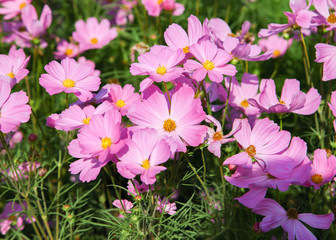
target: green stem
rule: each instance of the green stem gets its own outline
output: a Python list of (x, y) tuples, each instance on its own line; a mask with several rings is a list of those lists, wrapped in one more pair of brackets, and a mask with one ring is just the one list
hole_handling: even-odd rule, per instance
[[(170, 106), (171, 104), (171, 100), (169, 92), (165, 81), (164, 83), (163, 81), (164, 85), (168, 98)], [(170, 110), (169, 109), (169, 111), (170, 111)]]
[(224, 130), (224, 126), (227, 112), (228, 107), (228, 103), (230, 95), (231, 90), (232, 78), (231, 76), (230, 79), (229, 85), (227, 98), (226, 100), (224, 112), (222, 122), (222, 127)]
[(205, 184), (206, 180), (206, 164), (204, 154), (203, 149), (201, 149), (202, 160), (203, 164), (203, 181)]
[(308, 86), (309, 86), (313, 87), (313, 83), (311, 81), (311, 74), (309, 58), (307, 49), (303, 35), (301, 31), (300, 29), (300, 31), (301, 41), (303, 50), (304, 60), (303, 58), (304, 64), (306, 77)]

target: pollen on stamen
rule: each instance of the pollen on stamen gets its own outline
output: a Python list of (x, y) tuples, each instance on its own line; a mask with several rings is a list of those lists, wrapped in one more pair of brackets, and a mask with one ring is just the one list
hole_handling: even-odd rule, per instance
[(275, 49), (277, 50), (274, 50), (273, 55), (273, 57), (277, 57), (281, 54), (279, 50)]
[(245, 108), (247, 108), (249, 105), (248, 101), (245, 99), (241, 102), (241, 104), (240, 105)]
[(164, 0), (158, 0), (157, 2), (159, 5), (163, 3)]
[(90, 119), (91, 118), (86, 118), (82, 120), (83, 123), (87, 125), (88, 123), (89, 125)]
[(223, 136), (222, 132), (216, 132), (213, 137), (213, 140), (218, 141), (216, 140), (221, 140)]
[(280, 99), (279, 102), (280, 104), (285, 105), (285, 102), (284, 101)]
[(90, 42), (92, 43), (90, 44), (97, 44), (98, 43), (98, 39), (96, 38), (92, 38)]
[(256, 150), (254, 145), (250, 145), (249, 147), (245, 149), (245, 152), (249, 154), (248, 155), (251, 157), (254, 157), (256, 154)]
[(146, 170), (150, 168), (150, 163), (148, 159), (147, 159), (143, 161), (141, 166), (145, 169), (146, 169)]
[(116, 106), (121, 108), (125, 106), (125, 102), (123, 100), (119, 100), (116, 102)]
[(334, 12), (331, 12), (328, 18), (327, 17), (327, 22), (332, 24), (336, 23), (336, 17)]
[(208, 60), (207, 60), (203, 63), (203, 67), (207, 70), (213, 70), (215, 66), (214, 66), (213, 62), (212, 62)]
[(19, 5), (19, 9), (22, 10), (26, 5), (26, 3), (24, 2)]
[(63, 85), (68, 88), (71, 88), (75, 86), (75, 82), (72, 80), (67, 78), (67, 80), (66, 78), (63, 82)]
[(189, 46), (184, 46), (186, 47), (182, 48), (184, 53), (189, 53)]
[(101, 140), (102, 144), (102, 148), (105, 149), (106, 149), (112, 145), (112, 142), (110, 138), (106, 137), (102, 139)]
[(65, 52), (66, 55), (69, 56), (73, 53), (73, 50), (69, 48), (67, 48)]
[(289, 208), (287, 212), (287, 214), (288, 218), (293, 219), (297, 219), (298, 217), (298, 211), (297, 210), (293, 208)]
[(314, 174), (316, 175), (311, 176), (312, 183), (313, 182), (316, 184), (320, 184), (323, 182), (323, 178), (322, 175), (318, 174)]
[(6, 75), (13, 79), (15, 76), (13, 72), (9, 72), (11, 73), (7, 73)]
[(164, 121), (163, 127), (164, 131), (169, 132), (171, 132), (175, 130), (176, 129), (176, 125), (175, 121), (171, 120), (172, 119), (168, 119)]
[(163, 66), (159, 66), (156, 71), (158, 74), (162, 75), (166, 74), (167, 71), (165, 67), (162, 65)]

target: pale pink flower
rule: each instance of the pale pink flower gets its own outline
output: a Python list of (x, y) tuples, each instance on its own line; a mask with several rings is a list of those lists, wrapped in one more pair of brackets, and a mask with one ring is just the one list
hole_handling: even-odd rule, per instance
[(328, 229), (334, 219), (334, 214), (332, 213), (327, 214), (323, 215), (317, 215), (309, 213), (304, 213), (298, 214), (297, 210), (293, 208), (289, 208), (288, 211), (284, 210), (275, 200), (271, 199), (263, 199), (253, 210), (254, 213), (265, 216), (259, 225), (260, 229), (264, 232), (267, 232), (281, 225), (284, 230), (288, 233), (288, 240), (316, 240), (316, 237), (301, 223), (303, 222), (310, 226), (314, 228), (323, 229)]
[(162, 171), (166, 170), (166, 167), (159, 165), (164, 163), (169, 160), (170, 154), (170, 148), (168, 144), (165, 140), (160, 138), (153, 129), (144, 129), (133, 133), (131, 140), (127, 142), (128, 149), (125, 154), (121, 153), (121, 157), (119, 154), (119, 162), (117, 162), (117, 168), (119, 173), (124, 177), (129, 179), (133, 179), (137, 175), (141, 174), (140, 178), (142, 182), (148, 185), (156, 183), (156, 175)]
[(157, 206), (156, 210), (157, 210), (161, 213), (166, 213), (170, 215), (171, 215), (175, 214), (177, 209), (176, 204), (177, 203), (170, 203), (168, 198), (164, 197), (161, 201), (161, 199), (159, 196), (156, 201)]
[(76, 44), (67, 42), (67, 41), (63, 39), (57, 45), (57, 51), (54, 52), (55, 58), (58, 59), (63, 59), (67, 57), (72, 58), (78, 56), (79, 52), (79, 48)]
[(110, 87), (109, 92), (109, 96), (112, 103), (113, 108), (117, 109), (121, 114), (122, 116), (127, 115), (129, 108), (138, 101), (140, 101), (140, 96), (138, 93), (134, 93), (135, 89), (132, 85), (128, 84), (127, 84), (123, 87), (120, 86), (120, 85), (114, 84)]
[(334, 115), (335, 118), (336, 116), (336, 91), (333, 91), (331, 95), (331, 99), (329, 104), (328, 102), (328, 105), (330, 109), (331, 110), (333, 115)]
[(155, 45), (151, 49), (151, 51), (140, 55), (138, 58), (139, 63), (132, 63), (130, 69), (131, 75), (149, 75), (151, 80), (156, 82), (160, 82), (162, 81), (166, 82), (171, 81), (177, 78), (182, 74), (183, 70), (181, 67), (177, 67), (181, 62), (184, 58), (184, 54), (181, 48), (175, 51), (167, 47)]
[(327, 81), (332, 80), (336, 78), (336, 46), (326, 44), (322, 43), (319, 43), (315, 45), (316, 51), (316, 62), (323, 63), (323, 72), (322, 81)]
[(73, 59), (67, 58), (58, 63), (57, 61), (53, 61), (44, 67), (48, 74), (42, 74), (39, 80), (40, 81), (40, 85), (44, 87), (49, 94), (52, 95), (62, 92), (70, 93), (74, 93), (82, 102), (87, 101), (93, 97), (91, 91), (98, 91), (100, 83), (100, 79), (97, 75), (96, 77), (94, 68), (90, 65), (83, 63), (78, 63)]
[(11, 87), (12, 87), (19, 82), (26, 76), (27, 76), (29, 72), (26, 68), (30, 58), (30, 56), (26, 58), (26, 56), (23, 50), (21, 49), (16, 50), (15, 46), (13, 45), (10, 49), (9, 54), (7, 55), (0, 54), (0, 75), (4, 76), (3, 80), (9, 82)]
[(260, 95), (258, 101), (254, 99), (249, 99), (248, 102), (252, 105), (258, 108), (263, 112), (272, 113), (288, 113), (292, 112), (298, 114), (304, 115), (308, 115), (312, 114), (316, 112), (321, 102), (321, 96), (315, 88), (311, 88), (307, 93), (300, 91), (300, 82), (295, 79), (286, 79), (283, 87), (280, 99), (279, 100), (276, 94), (276, 89), (275, 85), (274, 80), (270, 79), (262, 79), (260, 86)]
[(293, 39), (287, 40), (277, 35), (272, 35), (267, 38), (263, 39), (260, 39), (258, 43), (264, 52), (272, 50), (273, 52), (272, 58), (277, 58), (283, 56), (291, 45), (293, 41)]
[(27, 104), (29, 100), (27, 95), (24, 91), (16, 92), (11, 94), (11, 90), (10, 85), (6, 82), (0, 80), (0, 131), (4, 133), (8, 133), (12, 131), (22, 123), (28, 122), (30, 118), (31, 111), (31, 107)]
[[(133, 194), (133, 196), (137, 196), (139, 192), (139, 194), (146, 192), (148, 192), (150, 186), (144, 183), (140, 184), (139, 183), (136, 179), (133, 179), (133, 183), (132, 182), (130, 179), (128, 182), (127, 188), (128, 192), (128, 195)], [(133, 184), (134, 183), (134, 186)]]
[(195, 94), (193, 89), (186, 85), (184, 85), (176, 91), (171, 97), (171, 102), (170, 107), (166, 97), (162, 93), (155, 91), (152, 95), (142, 102), (139, 102), (130, 109), (128, 116), (131, 121), (138, 126), (132, 128), (154, 128), (160, 136), (168, 137), (172, 148), (172, 152), (179, 151), (186, 152), (186, 145), (197, 146), (203, 142), (207, 130), (206, 126), (199, 125), (205, 118), (205, 112), (204, 112), (199, 98), (194, 99)]
[(126, 213), (131, 213), (130, 209), (134, 208), (133, 207), (133, 203), (125, 199), (122, 199), (121, 201), (117, 199), (118, 200), (113, 201), (113, 203), (112, 203), (115, 207), (119, 208), (120, 212), (121, 212), (118, 217), (122, 218), (126, 217), (124, 215), (126, 210)]
[(77, 31), (73, 32), (73, 39), (79, 43), (79, 47), (81, 52), (89, 49), (98, 49), (103, 47), (108, 44), (117, 37), (117, 32), (116, 28), (110, 28), (110, 23), (107, 19), (103, 19), (99, 24), (98, 20), (94, 17), (89, 17), (86, 22), (82, 20), (77, 21), (75, 25)]
[(50, 127), (51, 128), (55, 128), (55, 122), (58, 118), (59, 120), (59, 114), (53, 113), (55, 114), (51, 114), (48, 118), (47, 116), (46, 122), (46, 126)]
[(174, 0), (142, 0), (142, 2), (145, 7), (147, 11), (149, 16), (153, 16), (155, 17), (159, 16), (162, 10), (164, 9), (164, 10), (172, 12), (172, 15), (178, 16), (182, 14), (184, 11), (184, 7), (182, 4), (174, 2), (176, 1)]
[(239, 153), (226, 159), (223, 164), (226, 165), (233, 164), (247, 167), (248, 168), (252, 168), (252, 163), (256, 161), (259, 163), (262, 168), (273, 176), (280, 178), (292, 171), (296, 164), (292, 157), (287, 156), (282, 152), (287, 151), (291, 136), (289, 132), (283, 130), (279, 131), (279, 127), (278, 125), (266, 118), (255, 121), (257, 122), (252, 129), (247, 119), (242, 119), (242, 129), (233, 135), (244, 152)]
[(40, 163), (38, 162), (22, 162), (24, 163), (20, 163), (16, 168), (14, 172), (12, 169), (7, 169), (7, 176), (17, 181), (19, 179), (27, 179), (30, 173), (34, 172), (40, 167)]
[(232, 58), (232, 56), (224, 50), (217, 48), (217, 46), (208, 40), (205, 40), (193, 45), (189, 49), (190, 53), (200, 62), (193, 60), (187, 60), (184, 65), (185, 69), (192, 72), (192, 77), (198, 81), (202, 81), (207, 75), (211, 81), (219, 83), (223, 81), (223, 74), (229, 76), (234, 76), (237, 71), (235, 65), (227, 64)]
[(312, 2), (316, 10), (320, 15), (316, 16), (312, 19), (316, 24), (320, 25), (324, 25), (328, 28), (325, 29), (329, 31), (336, 29), (336, 18), (335, 14), (336, 6), (336, 2), (333, 0), (312, 0)]
[(27, 6), (31, 4), (32, 0), (13, 0), (9, 1), (5, 1), (0, 4), (4, 7), (0, 8), (0, 15), (5, 15), (4, 18), (6, 20), (13, 18), (21, 13), (23, 9)]

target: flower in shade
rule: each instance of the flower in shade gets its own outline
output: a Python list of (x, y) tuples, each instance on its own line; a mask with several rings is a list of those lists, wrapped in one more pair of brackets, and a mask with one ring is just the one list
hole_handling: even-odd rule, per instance
[(16, 92), (11, 94), (11, 90), (10, 85), (6, 82), (0, 80), (0, 131), (4, 133), (8, 133), (14, 130), (22, 123), (28, 122), (30, 118), (31, 111), (31, 107), (27, 104), (29, 100), (27, 95), (24, 91)]
[(63, 59), (67, 57), (72, 58), (76, 57), (79, 53), (79, 48), (76, 44), (67, 42), (67, 41), (63, 39), (57, 45), (57, 51), (54, 52), (55, 58), (58, 59)]
[(110, 28), (110, 23), (107, 19), (103, 19), (99, 24), (98, 20), (94, 17), (89, 17), (85, 23), (83, 20), (76, 21), (75, 25), (76, 31), (72, 34), (74, 40), (78, 42), (79, 44), (80, 51), (84, 51), (90, 49), (97, 49), (101, 48), (110, 43), (109, 42), (117, 37), (117, 32), (116, 28)]
[(167, 47), (155, 45), (151, 49), (150, 51), (140, 55), (138, 58), (139, 63), (132, 63), (130, 69), (131, 75), (149, 75), (151, 79), (156, 82), (160, 82), (162, 81), (166, 82), (171, 81), (179, 77), (183, 70), (181, 67), (177, 67), (181, 62), (184, 58), (184, 54), (182, 48), (175, 51)]
[(126, 213), (131, 213), (130, 209), (134, 208), (133, 207), (133, 203), (125, 199), (122, 199), (121, 201), (117, 199), (118, 200), (113, 201), (113, 203), (112, 203), (115, 207), (119, 208), (120, 212), (121, 212), (118, 217), (122, 218), (126, 217), (124, 215), (126, 210)]
[(224, 165), (234, 164), (252, 169), (252, 162), (258, 162), (262, 168), (274, 177), (282, 177), (292, 171), (296, 164), (292, 158), (282, 153), (287, 150), (291, 137), (289, 132), (283, 130), (279, 131), (280, 127), (268, 118), (257, 120), (252, 130), (247, 120), (248, 119), (243, 119), (241, 129), (234, 136), (240, 146), (244, 150), (242, 152), (230, 157), (224, 161)]
[(277, 58), (283, 56), (291, 45), (293, 41), (292, 39), (288, 40), (285, 39), (277, 35), (273, 35), (269, 37), (264, 39), (260, 39), (258, 43), (260, 47), (261, 47), (263, 51), (268, 51), (272, 50), (273, 52), (272, 58)]
[(12, 87), (19, 82), (26, 76), (27, 76), (29, 72), (26, 68), (30, 58), (30, 56), (26, 58), (26, 56), (23, 50), (21, 49), (16, 49), (14, 45), (10, 48), (9, 54), (5, 55), (1, 54), (0, 57), (0, 75), (3, 75), (3, 79), (8, 82), (9, 82), (11, 87)]
[(4, 18), (6, 20), (13, 18), (21, 13), (23, 9), (27, 6), (31, 4), (32, 0), (13, 0), (9, 1), (5, 1), (0, 4), (2, 4), (2, 8), (0, 8), (0, 15), (5, 15)]
[(309, 185), (315, 186), (313, 187), (317, 189), (318, 189), (323, 185), (326, 183), (330, 182), (336, 174), (336, 157), (330, 154), (328, 157), (327, 151), (324, 149), (318, 149), (314, 151), (314, 157), (313, 161), (311, 165), (311, 169), (308, 181)]
[(336, 46), (326, 44), (322, 43), (319, 43), (315, 45), (316, 51), (316, 62), (323, 63), (323, 72), (322, 81), (326, 81), (331, 80), (336, 78)]
[(187, 60), (184, 65), (185, 69), (192, 72), (192, 77), (198, 81), (202, 81), (207, 75), (211, 81), (219, 83), (223, 81), (223, 74), (229, 76), (234, 76), (237, 71), (235, 65), (227, 64), (232, 58), (232, 56), (224, 50), (219, 48), (214, 44), (208, 40), (204, 40), (199, 43), (192, 45), (189, 49), (190, 53), (200, 62), (193, 60)]
[(174, 2), (176, 1), (174, 0), (142, 0), (142, 2), (145, 7), (147, 11), (149, 16), (155, 16), (155, 17), (159, 16), (162, 10), (164, 9), (164, 10), (172, 12), (173, 15), (177, 16), (181, 15), (184, 11), (184, 7), (182, 4)]
[(127, 142), (128, 149), (126, 153), (122, 153), (119, 157), (120, 162), (117, 162), (117, 168), (119, 173), (124, 177), (129, 179), (133, 179), (136, 175), (141, 174), (140, 178), (142, 182), (148, 185), (156, 183), (156, 175), (162, 171), (166, 170), (166, 167), (159, 165), (169, 160), (170, 154), (170, 148), (167, 142), (156, 134), (155, 130), (151, 129), (143, 129), (145, 130), (140, 130), (133, 133), (131, 140)]
[[(137, 196), (139, 192), (139, 194), (146, 192), (148, 192), (150, 186), (144, 183), (140, 184), (139, 183), (136, 179), (133, 179), (133, 183), (132, 182), (130, 179), (128, 182), (127, 189), (128, 191), (128, 195), (132, 194), (133, 196)], [(134, 183), (134, 186), (133, 184)]]
[(158, 134), (167, 138), (172, 148), (172, 152), (179, 151), (186, 152), (186, 145), (197, 146), (203, 142), (208, 128), (198, 124), (205, 119), (205, 112), (204, 112), (199, 98), (194, 99), (195, 92), (192, 88), (186, 85), (184, 85), (171, 95), (171, 104), (169, 105), (168, 101), (162, 92), (156, 91), (149, 97), (145, 100), (134, 105), (129, 111), (128, 117), (136, 126), (132, 128), (154, 128)]
[(176, 204), (177, 203), (170, 203), (168, 198), (164, 197), (161, 201), (161, 199), (159, 196), (156, 201), (157, 206), (156, 210), (157, 210), (161, 213), (166, 213), (170, 215), (171, 215), (175, 214), (177, 209)]
[(43, 86), (50, 95), (53, 95), (62, 92), (70, 93), (74, 93), (82, 102), (87, 101), (93, 97), (91, 91), (98, 91), (100, 83), (100, 78), (96, 76), (94, 67), (88, 64), (84, 63), (78, 63), (73, 59), (67, 58), (58, 63), (57, 61), (53, 61), (46, 65), (45, 69), (48, 74), (42, 74), (39, 80), (41, 86)]
[(292, 112), (297, 114), (308, 115), (312, 114), (316, 112), (321, 102), (321, 96), (315, 88), (311, 88), (306, 94), (300, 90), (300, 82), (295, 79), (286, 79), (283, 87), (280, 99), (279, 100), (276, 94), (276, 89), (275, 85), (274, 80), (270, 79), (262, 79), (260, 86), (260, 95), (258, 101), (254, 99), (249, 99), (248, 102), (252, 105), (258, 108), (263, 112), (272, 113), (288, 113)]
[(264, 232), (267, 232), (281, 225), (284, 230), (288, 233), (288, 240), (313, 240), (317, 238), (301, 223), (303, 222), (308, 225), (314, 228), (323, 229), (328, 229), (334, 219), (334, 214), (332, 213), (327, 214), (323, 215), (317, 215), (309, 213), (303, 213), (299, 214), (297, 210), (293, 208), (289, 208), (287, 211), (280, 206), (275, 200), (271, 199), (263, 199), (254, 209), (253, 207), (253, 212), (265, 216), (259, 225), (260, 229)]

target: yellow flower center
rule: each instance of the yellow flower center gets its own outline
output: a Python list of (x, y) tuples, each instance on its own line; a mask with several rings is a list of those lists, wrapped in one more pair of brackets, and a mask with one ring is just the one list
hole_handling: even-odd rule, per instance
[(92, 43), (90, 44), (97, 44), (98, 43), (98, 39), (96, 38), (92, 38), (90, 42)]
[(150, 168), (150, 163), (148, 159), (147, 159), (143, 161), (141, 166), (146, 169), (146, 170)]
[(285, 105), (285, 102), (284, 101), (280, 99), (279, 102), (280, 104)]
[(184, 53), (189, 53), (189, 46), (184, 46), (186, 47), (182, 48)]
[(158, 0), (157, 3), (158, 4), (160, 5), (160, 3), (161, 5), (164, 0)]
[(267, 173), (268, 179), (275, 179), (277, 178), (272, 175), (268, 173), (268, 175)]
[(222, 132), (216, 132), (213, 137), (213, 140), (217, 141), (215, 140), (221, 140), (223, 136)]
[(73, 53), (73, 50), (69, 48), (67, 48), (65, 52), (66, 55), (69, 56)]
[(249, 105), (248, 101), (246, 99), (242, 101), (240, 105), (245, 108), (247, 108)]
[(112, 142), (110, 138), (106, 137), (102, 139), (101, 140), (102, 144), (102, 148), (105, 149), (106, 149), (112, 145)]
[(320, 174), (316, 174), (312, 176), (311, 177), (312, 181), (316, 184), (321, 184), (323, 182), (323, 178)]
[(158, 74), (162, 75), (166, 74), (167, 71), (165, 67), (163, 66), (159, 66), (156, 71)]
[(293, 219), (297, 219), (298, 215), (298, 214), (297, 210), (293, 208), (289, 208), (287, 212), (287, 214), (288, 218)]
[(211, 61), (207, 60), (203, 63), (203, 67), (207, 70), (213, 70), (215, 66), (214, 65)]
[(336, 23), (336, 17), (334, 13), (335, 12), (331, 12), (328, 18), (327, 17), (327, 22), (332, 24)]
[(246, 148), (245, 152), (249, 154), (248, 155), (251, 157), (254, 157), (256, 153), (256, 150), (254, 145), (251, 145), (247, 148)]
[(63, 85), (68, 88), (71, 88), (75, 86), (75, 82), (72, 80), (67, 78), (67, 80), (66, 78), (63, 82)]
[(164, 131), (169, 132), (174, 131), (176, 129), (176, 125), (175, 121), (171, 120), (172, 119), (168, 119), (166, 120), (165, 120), (163, 125)]
[(277, 57), (281, 54), (279, 50), (275, 49), (277, 50), (274, 50), (273, 55), (275, 57)]
[(119, 100), (116, 102), (116, 106), (121, 108), (125, 106), (125, 102), (123, 100)]
[(236, 35), (232, 33), (229, 33), (228, 36), (232, 37), (236, 37)]
[(7, 73), (6, 75), (13, 79), (15, 76), (13, 72), (9, 72), (11, 73)]
[(83, 123), (87, 125), (88, 123), (89, 125), (90, 119), (91, 118), (86, 118), (82, 120)]
[(26, 5), (26, 3), (24, 2), (19, 5), (19, 9), (22, 10)]

